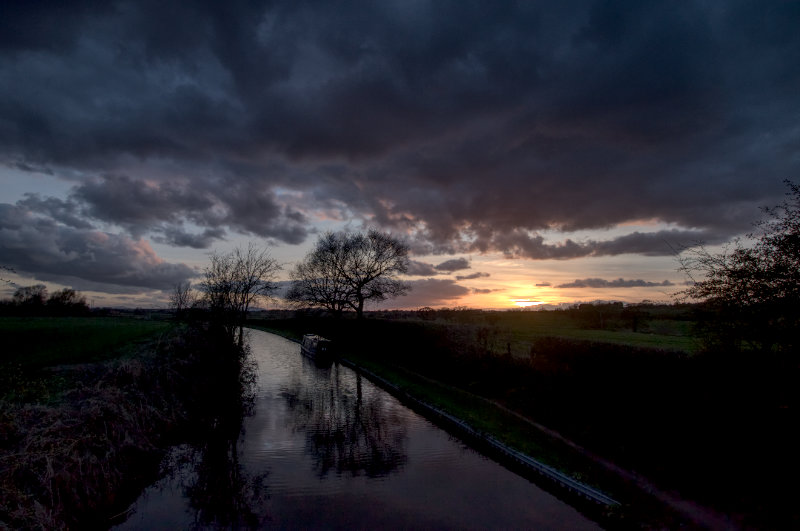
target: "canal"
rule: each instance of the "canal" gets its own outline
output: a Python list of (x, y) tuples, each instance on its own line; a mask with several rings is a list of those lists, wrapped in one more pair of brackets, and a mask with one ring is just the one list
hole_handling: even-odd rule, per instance
[(597, 525), (569, 505), (465, 445), (353, 371), (337, 364), (322, 368), (300, 354), (299, 345), (270, 333), (250, 330), (249, 339), (257, 377), (252, 413), (243, 421), (241, 434), (227, 443), (175, 447), (167, 458), (167, 475), (144, 491), (118, 529), (184, 529), (195, 528), (456, 529), (598, 529)]

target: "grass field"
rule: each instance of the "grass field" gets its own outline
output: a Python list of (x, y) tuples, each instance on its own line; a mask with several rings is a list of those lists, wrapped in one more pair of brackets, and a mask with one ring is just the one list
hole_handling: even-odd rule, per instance
[(120, 349), (138, 341), (147, 339), (168, 329), (173, 324), (163, 321), (153, 321), (129, 318), (101, 317), (94, 318), (80, 317), (0, 317), (0, 332), (3, 338), (3, 352), (0, 356), (0, 364), (18, 364), (26, 368), (35, 369), (60, 364), (69, 364), (99, 361), (120, 355)]
[(691, 336), (691, 322), (668, 319), (649, 319), (642, 323), (634, 333), (630, 326), (625, 326), (617, 320), (609, 320), (605, 328), (589, 327), (570, 313), (564, 312), (547, 311), (545, 312), (508, 312), (485, 316), (487, 323), (497, 327), (498, 334), (507, 336), (511, 346), (512, 356), (527, 355), (533, 340), (544, 337), (553, 337), (600, 342), (649, 348), (680, 351), (689, 353), (697, 350), (696, 339)]
[[(416, 312), (405, 312), (400, 317), (392, 315), (388, 321), (415, 321), (432, 328), (453, 328), (459, 325), (484, 329), (482, 339), (486, 348), (496, 354), (510, 353), (515, 358), (528, 358), (533, 344), (541, 338), (557, 338), (605, 343), (641, 348), (656, 349), (693, 354), (699, 349), (698, 339), (692, 335), (693, 322), (674, 318), (676, 311), (671, 314), (642, 318), (636, 332), (628, 323), (620, 320), (618, 316), (609, 318), (601, 329), (596, 323), (592, 326), (581, 320), (578, 312), (556, 311), (524, 312), (483, 312), (463, 311), (437, 312), (427, 319), (421, 320)], [(289, 330), (298, 340), (307, 330), (297, 330), (284, 327), (285, 323), (275, 329), (285, 335)], [(264, 329), (270, 328), (270, 319), (253, 319), (252, 323)], [(386, 315), (377, 312), (370, 318), (386, 320)]]
[(53, 370), (58, 366), (98, 362), (133, 355), (140, 343), (158, 337), (174, 325), (170, 322), (118, 317), (1, 317), (0, 322), (0, 334), (3, 339), (3, 349), (0, 355), (0, 398), (17, 402), (38, 402), (58, 399), (62, 391), (74, 384), (74, 375), (68, 377), (61, 371)]
[(524, 332), (517, 334), (515, 338), (523, 349), (525, 344), (529, 344), (531, 339), (538, 337), (544, 337), (548, 336), (616, 344), (638, 347), (656, 348), (679, 351), (692, 352), (696, 349), (696, 340), (691, 337), (621, 331), (568, 329), (563, 330), (555, 330), (539, 333)]

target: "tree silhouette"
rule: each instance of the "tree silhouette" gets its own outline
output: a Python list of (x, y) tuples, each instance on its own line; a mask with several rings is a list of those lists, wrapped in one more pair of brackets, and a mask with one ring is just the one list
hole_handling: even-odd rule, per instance
[(727, 350), (753, 349), (762, 351), (797, 352), (800, 339), (800, 264), (800, 186), (786, 180), (788, 199), (777, 207), (764, 209), (768, 218), (755, 225), (757, 230), (748, 235), (748, 242), (737, 241), (717, 255), (700, 246), (689, 249), (680, 260), (681, 269), (691, 279), (691, 286), (682, 293), (685, 297), (704, 301), (714, 313), (714, 318), (706, 322), (707, 337), (712, 347)]
[(175, 284), (170, 295), (170, 306), (175, 312), (175, 317), (180, 320), (184, 315), (185, 312), (191, 308), (195, 301), (195, 296), (192, 290), (191, 282), (186, 281)]
[(47, 301), (47, 313), (57, 315), (77, 315), (89, 313), (89, 307), (84, 296), (70, 288), (65, 288), (51, 294)]
[(41, 284), (21, 287), (16, 290), (12, 298), (12, 302), (17, 306), (29, 308), (41, 308), (45, 305), (47, 298), (47, 289), (45, 285)]
[(252, 243), (245, 249), (237, 248), (229, 253), (211, 253), (209, 266), (205, 269), (203, 281), (200, 285), (204, 302), (210, 311), (215, 322), (221, 324), (231, 341), (236, 341), (241, 345), (243, 341), (243, 327), (249, 308), (260, 298), (270, 296), (276, 288), (274, 279), (281, 267), (269, 254), (268, 249), (259, 249)]
[(393, 236), (376, 230), (371, 230), (366, 233), (328, 232), (319, 238), (314, 248), (291, 273), (292, 283), (287, 295), (287, 300), (327, 309), (338, 317), (347, 309), (356, 311), (357, 317), (362, 319), (365, 301), (381, 301), (407, 293), (410, 288), (396, 277), (408, 270), (408, 246)]

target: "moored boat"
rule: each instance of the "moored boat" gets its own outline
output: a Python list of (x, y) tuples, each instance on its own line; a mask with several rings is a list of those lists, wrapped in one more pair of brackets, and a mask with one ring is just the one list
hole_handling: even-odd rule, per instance
[(313, 359), (321, 361), (326, 361), (332, 359), (332, 354), (331, 341), (325, 338), (315, 334), (304, 334), (301, 344), (301, 353)]

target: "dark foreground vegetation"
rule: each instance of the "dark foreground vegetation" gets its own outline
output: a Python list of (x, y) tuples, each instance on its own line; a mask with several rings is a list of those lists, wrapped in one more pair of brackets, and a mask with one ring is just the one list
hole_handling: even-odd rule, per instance
[[(606, 306), (604, 329), (579, 309), (568, 312), (437, 312), (373, 315), (371, 319), (331, 319), (311, 314), (279, 315), (252, 323), (295, 337), (310, 330), (332, 338), (338, 346), (340, 354), (411, 386), (420, 384), (417, 374), (449, 387), (489, 399), (555, 431), (599, 456), (647, 478), (664, 491), (673, 491), (728, 516), (732, 525), (778, 528), (796, 527), (800, 522), (794, 501), (795, 490), (785, 488), (784, 474), (796, 474), (798, 375), (797, 360), (786, 356), (754, 357), (746, 352), (733, 355), (704, 350), (642, 346), (631, 330), (630, 312)], [(636, 307), (638, 328), (656, 327), (681, 334), (691, 329), (689, 318), (703, 306)], [(518, 447), (526, 445), (505, 432), (503, 423), (490, 427)], [(586, 338), (601, 331), (600, 337), (618, 334), (618, 342)], [(571, 471), (590, 476), (594, 473), (587, 468)]]
[(198, 526), (223, 527), (253, 526), (252, 517), (242, 500), (253, 490), (240, 480), (236, 444), (244, 418), (253, 403), (254, 370), (248, 357), (242, 326), (250, 304), (274, 289), (272, 278), (279, 267), (266, 251), (251, 246), (225, 254), (212, 253), (210, 265), (205, 269), (202, 296), (191, 295), (189, 284), (176, 286), (172, 301), (176, 321), (150, 320), (138, 312), (128, 318), (96, 317), (107, 312), (91, 312), (83, 297), (68, 287), (49, 296), (44, 284), (18, 288), (10, 300), (0, 301), (0, 329), (4, 343), (0, 361), (0, 528), (31, 529), (70, 529), (107, 528), (117, 520), (125, 518), (127, 508), (143, 488), (157, 479), (165, 452), (173, 445), (188, 442), (198, 474), (187, 492), (193, 504), (203, 508)]
[(0, 528), (28, 529), (107, 528), (117, 519), (124, 518), (125, 509), (158, 474), (162, 457), (169, 446), (180, 442), (236, 439), (248, 402), (241, 400), (250, 380), (242, 352), (206, 323), (176, 326), (170, 323), (118, 318), (0, 318), (4, 342), (0, 375)]

